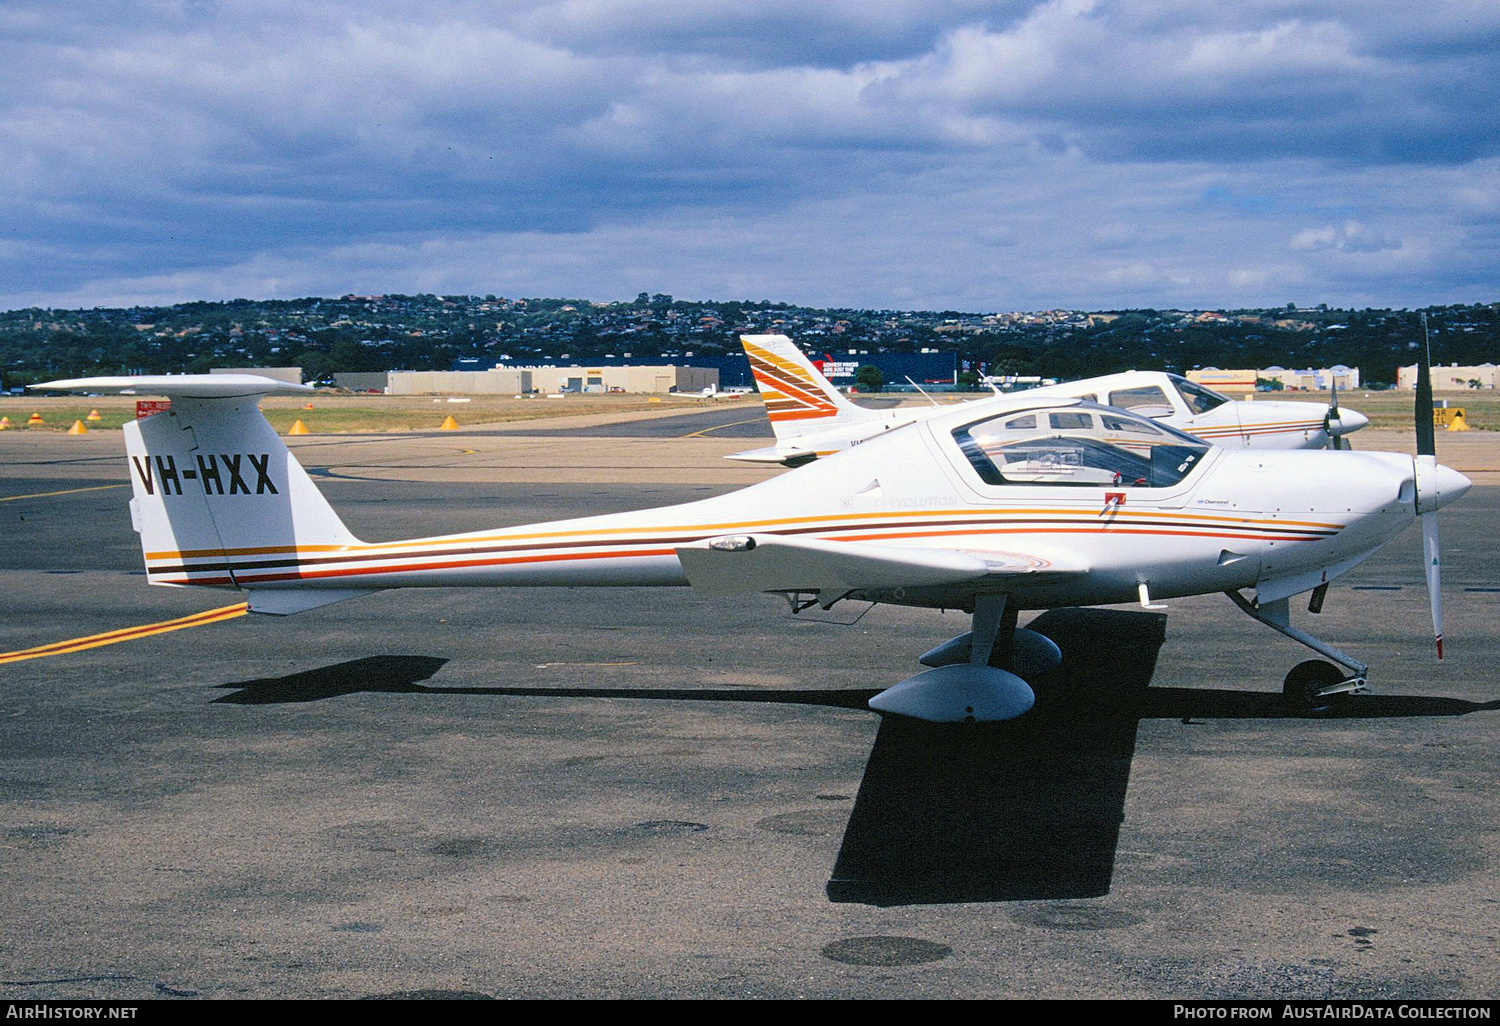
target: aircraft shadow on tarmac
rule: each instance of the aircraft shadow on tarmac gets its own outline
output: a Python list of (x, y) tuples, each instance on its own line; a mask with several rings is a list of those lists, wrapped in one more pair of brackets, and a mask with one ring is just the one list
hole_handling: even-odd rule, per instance
[[(1056, 640), (1064, 655), (1063, 665), (1046, 678), (1032, 680), (1039, 697), (1036, 707), (1020, 719), (993, 724), (937, 725), (892, 716), (882, 720), (827, 889), (830, 900), (881, 905), (1096, 897), (1109, 892), (1138, 722), (1143, 718), (1281, 718), (1287, 716), (1279, 693), (1148, 687), (1165, 634), (1165, 615), (1106, 609), (1063, 609), (1046, 612), (1026, 625)], [(221, 685), (234, 691), (214, 701), (246, 705), (306, 702), (370, 692), (394, 693), (798, 704), (862, 709), (879, 689), (773, 690), (662, 688), (452, 687), (424, 685), (448, 660), (426, 656), (374, 656), (289, 675)], [(1445, 698), (1364, 695), (1341, 704), (1339, 718), (1455, 716), (1500, 706)]]

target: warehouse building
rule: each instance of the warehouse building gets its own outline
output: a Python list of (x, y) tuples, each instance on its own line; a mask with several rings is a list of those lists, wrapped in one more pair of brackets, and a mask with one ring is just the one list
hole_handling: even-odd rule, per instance
[(388, 375), (388, 393), (395, 395), (415, 395), (437, 393), (476, 394), (511, 394), (572, 392), (583, 393), (625, 392), (640, 393), (700, 392), (706, 388), (719, 386), (717, 369), (685, 366), (578, 366), (497, 367), (486, 370), (432, 371), (391, 371)]
[(1246, 393), (1256, 391), (1262, 382), (1278, 382), (1284, 390), (1327, 390), (1334, 386), (1343, 391), (1360, 388), (1360, 370), (1342, 365), (1336, 365), (1330, 368), (1312, 369), (1287, 369), (1277, 366), (1261, 369), (1232, 369), (1204, 368), (1187, 371), (1186, 377), (1191, 381), (1220, 392), (1231, 393)]
[(1279, 381), (1285, 390), (1327, 390), (1334, 386), (1343, 391), (1360, 388), (1360, 371), (1340, 364), (1330, 368), (1294, 370), (1274, 366), (1256, 372), (1262, 380)]
[[(921, 385), (954, 385), (961, 368), (956, 352), (927, 350), (919, 353), (870, 353), (846, 350), (821, 350), (816, 347), (804, 347), (810, 360), (836, 385), (846, 387), (854, 383), (854, 376), (860, 366), (871, 365), (880, 369), (888, 386), (909, 388), (907, 378)], [(723, 389), (754, 388), (755, 382), (747, 357), (737, 347), (735, 352), (716, 354), (692, 352), (662, 357), (681, 367), (713, 370), (718, 378), (699, 384), (678, 383), (678, 391), (699, 391), (710, 383)], [(622, 355), (596, 357), (588, 366), (592, 368), (627, 367), (633, 364), (633, 358)], [(481, 370), (486, 358), (465, 356), (454, 359), (451, 370)]]
[(523, 394), (531, 392), (535, 388), (530, 371), (505, 368), (494, 368), (486, 371), (392, 371), (387, 374), (387, 392), (392, 395), (455, 394)]
[(371, 392), (382, 393), (386, 392), (389, 384), (389, 372), (382, 371), (378, 372), (338, 372), (332, 376), (335, 387), (354, 392)]
[[(1432, 388), (1439, 390), (1459, 390), (1475, 388), (1493, 389), (1500, 385), (1497, 381), (1497, 365), (1489, 363), (1476, 366), (1438, 365), (1431, 367)], [(1415, 389), (1418, 366), (1398, 367), (1397, 387), (1403, 389)]]

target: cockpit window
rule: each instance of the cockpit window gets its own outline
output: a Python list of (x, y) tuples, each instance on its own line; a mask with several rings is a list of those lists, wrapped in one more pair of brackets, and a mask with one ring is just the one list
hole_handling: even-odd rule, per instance
[(1190, 409), (1195, 415), (1205, 413), (1232, 400), (1229, 398), (1177, 375), (1168, 375), (1169, 378)]
[[(1197, 439), (1138, 416), (1085, 403), (1028, 417), (1033, 426), (1030, 430), (1020, 427), (1021, 417), (1001, 415), (954, 429), (953, 438), (982, 480), (990, 485), (1028, 484), (1110, 488), (1165, 487), (1181, 482), (1202, 460), (1209, 447)], [(1039, 419), (1047, 427), (1035, 427)]]
[(1161, 433), (1154, 426), (1134, 419), (1104, 414), (1101, 418), (1102, 425), (1107, 431), (1131, 435), (1139, 435), (1160, 437)]
[(1108, 405), (1124, 409), (1128, 409), (1148, 417), (1169, 417), (1175, 412), (1170, 400), (1162, 388), (1154, 385), (1136, 388), (1114, 390), (1109, 393)]
[(1056, 430), (1079, 430), (1092, 431), (1094, 427), (1094, 421), (1091, 414), (1071, 411), (1063, 412), (1054, 412), (1048, 415), (1049, 426)]

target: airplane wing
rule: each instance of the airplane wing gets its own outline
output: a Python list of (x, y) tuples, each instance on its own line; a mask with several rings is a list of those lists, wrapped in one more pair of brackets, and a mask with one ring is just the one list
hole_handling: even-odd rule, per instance
[(32, 391), (83, 391), (104, 394), (137, 395), (164, 395), (175, 398), (232, 398), (265, 395), (309, 395), (317, 392), (312, 386), (296, 384), (252, 374), (193, 374), (189, 375), (150, 375), (99, 377), (51, 381), (28, 386)]
[(814, 591), (834, 593), (937, 586), (1006, 578), (1023, 578), (1038, 582), (1041, 578), (1084, 573), (1083, 566), (1035, 556), (1010, 553), (873, 545), (767, 535), (737, 535), (705, 540), (681, 546), (675, 550), (692, 587), (714, 595), (774, 591)]
[(736, 399), (744, 397), (749, 392), (731, 391), (722, 391), (711, 387), (698, 391), (680, 392), (669, 392), (665, 394), (667, 398), (707, 400), (730, 399)]

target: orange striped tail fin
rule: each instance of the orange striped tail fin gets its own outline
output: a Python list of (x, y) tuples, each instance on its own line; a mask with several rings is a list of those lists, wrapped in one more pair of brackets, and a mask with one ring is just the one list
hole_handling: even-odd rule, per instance
[(820, 431), (837, 424), (853, 423), (871, 419), (876, 415), (847, 401), (786, 335), (743, 335), (740, 340), (760, 390), (774, 433), (778, 439), (794, 438), (812, 431)]

